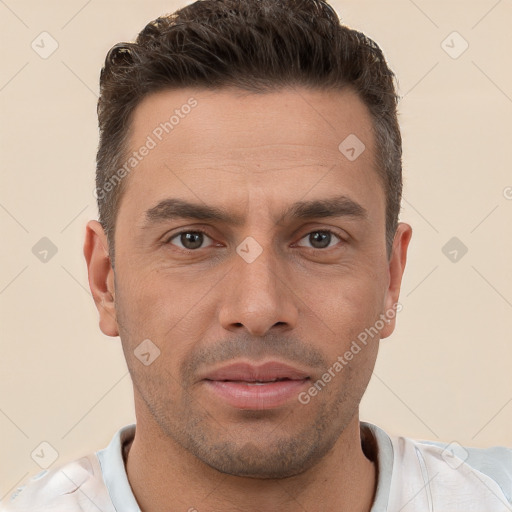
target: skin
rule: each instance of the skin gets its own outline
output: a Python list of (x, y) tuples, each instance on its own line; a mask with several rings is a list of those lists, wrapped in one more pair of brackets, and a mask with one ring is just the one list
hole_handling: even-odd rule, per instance
[[(259, 363), (276, 359), (307, 371), (314, 383), (350, 346), (352, 341), (397, 303), (412, 229), (400, 222), (389, 256), (385, 244), (385, 193), (375, 167), (375, 148), (370, 113), (351, 89), (330, 92), (291, 88), (259, 95), (232, 89), (216, 90), (184, 89), (153, 94), (137, 105), (132, 122), (130, 150), (137, 150), (156, 127), (192, 96), (199, 104), (129, 173), (117, 218), (115, 273), (110, 263), (105, 233), (97, 220), (88, 222), (84, 248), (91, 290), (100, 315), (100, 328), (107, 336), (120, 336), (133, 383), (137, 426), (126, 464), (129, 481), (143, 512), (167, 512), (176, 510), (265, 512), (307, 510), (370, 511), (376, 484), (375, 463), (363, 454), (359, 426), (359, 404), (374, 368), (379, 341), (394, 332), (394, 318), (305, 406), (295, 399), (275, 409), (252, 411), (235, 408), (213, 395), (201, 380), (203, 374), (233, 360)], [(145, 211), (169, 197), (216, 207), (243, 221), (239, 226), (219, 221), (178, 218), (145, 225)], [(366, 209), (366, 217), (349, 216), (304, 218), (282, 217), (287, 207), (296, 202), (331, 198), (343, 194)], [(355, 161), (349, 161), (337, 147), (350, 134), (356, 134), (367, 148)], [(133, 352), (147, 338), (160, 349), (160, 356), (146, 367)], [(249, 264), (235, 250), (250, 235), (262, 247), (262, 254)], [(198, 249), (185, 250), (178, 232), (207, 231)], [(318, 230), (327, 237), (327, 247), (317, 244)]]

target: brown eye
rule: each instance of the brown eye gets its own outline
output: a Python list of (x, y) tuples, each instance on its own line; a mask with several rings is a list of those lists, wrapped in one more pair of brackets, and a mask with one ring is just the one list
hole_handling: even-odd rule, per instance
[(316, 249), (324, 249), (330, 247), (332, 247), (331, 242), (336, 241), (332, 238), (334, 237), (339, 241), (341, 241), (341, 238), (333, 232), (328, 230), (318, 230), (310, 233), (301, 239), (309, 241), (310, 245), (304, 245), (299, 242), (298, 245), (304, 247), (310, 247)]
[[(193, 250), (201, 248), (206, 238), (211, 241), (211, 239), (204, 232), (200, 231), (184, 231), (177, 234), (170, 238), (167, 243), (171, 243), (183, 249), (188, 250)], [(171, 242), (176, 239), (177, 243)]]

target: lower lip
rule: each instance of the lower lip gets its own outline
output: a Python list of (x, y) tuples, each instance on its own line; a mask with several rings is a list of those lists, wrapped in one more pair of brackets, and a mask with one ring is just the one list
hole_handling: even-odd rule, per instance
[(218, 396), (232, 406), (241, 409), (246, 409), (261, 410), (275, 408), (284, 405), (292, 398), (296, 399), (301, 390), (307, 385), (310, 379), (303, 379), (301, 380), (287, 380), (272, 382), (260, 385), (251, 385), (240, 382), (230, 381), (218, 381), (206, 380), (204, 381), (211, 390)]

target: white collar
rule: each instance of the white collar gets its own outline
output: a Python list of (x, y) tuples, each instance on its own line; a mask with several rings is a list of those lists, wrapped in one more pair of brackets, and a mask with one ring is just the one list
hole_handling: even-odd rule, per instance
[[(141, 512), (129, 483), (123, 457), (123, 447), (134, 439), (136, 424), (131, 424), (122, 428), (116, 433), (108, 446), (97, 453), (102, 470), (104, 481), (115, 509), (119, 512)], [(386, 510), (389, 498), (391, 479), (393, 468), (393, 445), (388, 435), (381, 428), (369, 423), (361, 422), (361, 436), (368, 444), (364, 451), (369, 451), (376, 460), (377, 466), (377, 484), (375, 498), (370, 512), (378, 512)]]

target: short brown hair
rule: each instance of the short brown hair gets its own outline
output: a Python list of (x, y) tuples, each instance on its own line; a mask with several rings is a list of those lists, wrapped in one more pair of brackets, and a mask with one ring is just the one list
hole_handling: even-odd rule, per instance
[(389, 68), (378, 45), (362, 33), (342, 25), (335, 11), (327, 2), (320, 0), (199, 0), (169, 15), (160, 17), (146, 25), (134, 42), (116, 44), (108, 53), (101, 72), (98, 111), (100, 138), (97, 156), (96, 191), (100, 221), (107, 235), (111, 261), (114, 266), (114, 238), (116, 218), (124, 187), (124, 179), (115, 186), (112, 180), (125, 159), (132, 115), (137, 105), (149, 94), (166, 89), (193, 87), (216, 89), (230, 86), (253, 92), (271, 92), (284, 87), (303, 86), (318, 90), (353, 88), (368, 108), (372, 117), (377, 150), (377, 167), (386, 195), (386, 241), (389, 255), (398, 221), (402, 189), (402, 143), (397, 117), (398, 97), (395, 90), (394, 74)]

